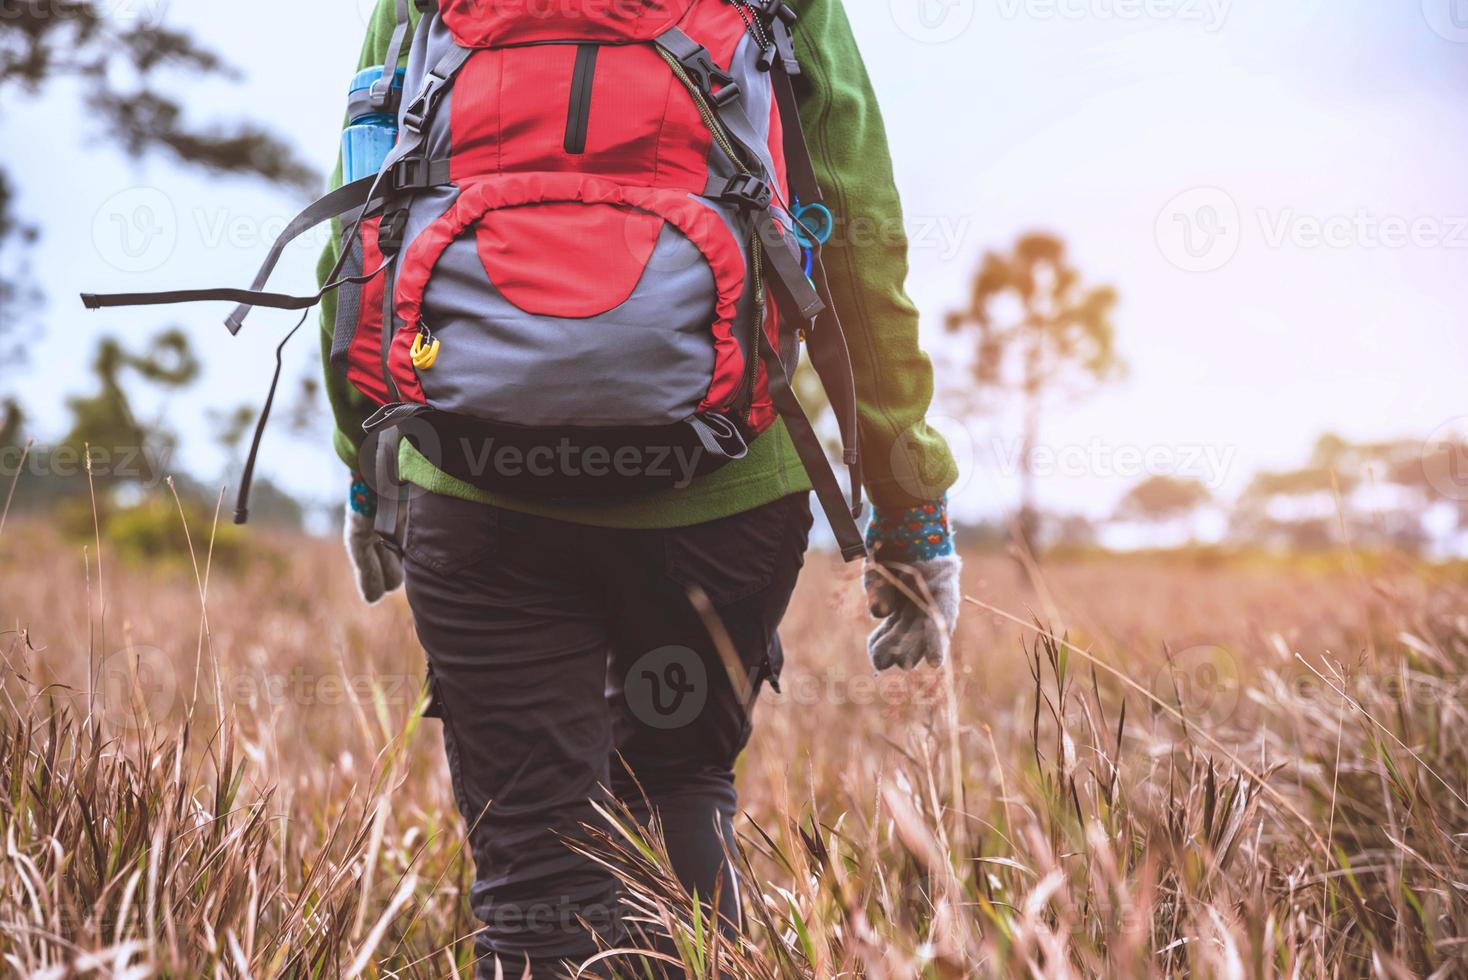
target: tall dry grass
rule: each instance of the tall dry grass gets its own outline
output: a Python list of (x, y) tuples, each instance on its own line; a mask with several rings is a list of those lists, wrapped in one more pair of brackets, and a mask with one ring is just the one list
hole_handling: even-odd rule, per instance
[[(967, 607), (950, 669), (872, 678), (861, 648), (867, 624), (851, 570), (814, 556), (783, 633), (791, 656), (780, 693), (765, 697), (740, 775), (742, 935), (721, 938), (661, 865), (656, 834), (611, 811), (598, 855), (627, 880), (627, 921), (670, 937), (682, 970), (693, 977), (1274, 976), (1455, 976), (1468, 971), (1468, 879), (1462, 866), (1468, 822), (1464, 663), (1468, 663), (1468, 584), (1460, 574), (1392, 561), (1319, 567), (1274, 560), (1073, 557), (1023, 577), (1006, 558), (975, 556), (966, 575)], [(254, 559), (228, 576), (207, 567), (208, 527), (190, 527), (197, 560), (149, 567), (109, 562), (105, 540), (67, 543), (42, 524), (11, 522), (0, 535), (0, 780), (0, 959), (9, 973), (44, 976), (465, 976), (469, 971), (466, 861), (434, 723), (420, 720), (420, 658), (402, 600), (371, 610), (357, 602), (335, 542), (253, 538)], [(619, 961), (628, 976), (656, 960)]]

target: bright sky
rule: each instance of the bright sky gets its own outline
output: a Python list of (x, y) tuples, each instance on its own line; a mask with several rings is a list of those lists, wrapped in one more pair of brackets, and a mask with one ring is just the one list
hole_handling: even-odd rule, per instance
[[(1035, 227), (1062, 233), (1088, 279), (1117, 286), (1123, 299), (1115, 317), (1130, 379), (1087, 400), (1056, 406), (1046, 418), (1045, 504), (1102, 515), (1129, 485), (1150, 472), (1184, 472), (1235, 491), (1258, 469), (1296, 464), (1327, 428), (1357, 438), (1424, 435), (1468, 412), (1463, 376), (1468, 364), (1468, 179), (1468, 2), (1449, 0), (851, 0), (847, 6), (884, 108), (914, 247), (911, 283), (946, 391), (966, 383), (940, 332), (944, 310), (959, 303), (978, 256)], [(8, 102), (3, 125), (23, 212), (44, 226), (34, 265), (47, 297), (46, 334), (25, 371), (0, 373), (0, 387), (18, 387), (44, 438), (61, 434), (65, 396), (85, 389), (89, 351), (103, 332), (143, 339), (170, 322), (190, 330), (207, 365), (206, 383), (167, 406), (186, 438), (184, 466), (208, 474), (221, 466), (203, 411), (262, 399), (285, 314), (258, 313), (240, 338), (230, 339), (210, 306), (144, 314), (82, 311), (77, 292), (247, 283), (273, 234), (302, 202), (249, 181), (211, 179), (156, 160), (136, 165), (96, 142), (70, 92), (61, 89), (41, 103)], [(325, 0), (273, 5), (184, 0), (119, 0), (114, 6), (194, 33), (241, 68), (242, 82), (191, 83), (186, 102), (200, 119), (246, 113), (273, 126), (327, 172), (370, 0)], [(1013, 453), (1002, 425), (943, 422), (971, 474), (955, 496), (963, 514), (990, 513), (1013, 499)], [(262, 469), (306, 497), (336, 500), (345, 489), (323, 412), (317, 437), (293, 440), (280, 428), (268, 439)], [(273, 285), (296, 292), (310, 289), (319, 236), (289, 253)], [(140, 257), (124, 253), (117, 218), (153, 214), (164, 231)], [(315, 334), (297, 339), (288, 356), (293, 379), (314, 368)]]

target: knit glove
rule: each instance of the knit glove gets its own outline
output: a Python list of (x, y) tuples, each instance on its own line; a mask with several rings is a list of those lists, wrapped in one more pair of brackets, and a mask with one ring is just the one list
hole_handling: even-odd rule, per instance
[(957, 622), (961, 600), (960, 577), (962, 562), (954, 550), (944, 498), (907, 509), (877, 509), (867, 531), (869, 554), (863, 577), (871, 615), (881, 621), (868, 640), (869, 657), (878, 672), (897, 666), (909, 670), (924, 662), (940, 667), (945, 662)]
[(377, 504), (376, 494), (362, 478), (354, 477), (350, 490), (349, 505), (344, 526), (344, 542), (354, 573), (359, 593), (370, 604), (374, 604), (403, 584), (403, 568), (401, 559), (377, 534), (374, 528)]

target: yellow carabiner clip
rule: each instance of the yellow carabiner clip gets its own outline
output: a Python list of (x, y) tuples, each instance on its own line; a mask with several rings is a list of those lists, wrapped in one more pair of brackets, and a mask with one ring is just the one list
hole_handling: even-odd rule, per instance
[(410, 350), (410, 358), (415, 368), (419, 370), (428, 370), (434, 366), (440, 350), (440, 340), (432, 339), (425, 345), (425, 334), (419, 333), (415, 337)]

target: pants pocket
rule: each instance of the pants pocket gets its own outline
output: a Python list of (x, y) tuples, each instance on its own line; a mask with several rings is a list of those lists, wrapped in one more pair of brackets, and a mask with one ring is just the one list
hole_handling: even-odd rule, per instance
[(498, 543), (498, 512), (491, 506), (440, 494), (426, 493), (415, 495), (410, 501), (408, 522), (404, 542), (404, 553), (410, 562), (427, 568), (441, 575), (450, 575), (493, 555)]
[(745, 512), (698, 525), (665, 531), (665, 574), (686, 590), (695, 587), (703, 592), (716, 607), (728, 606), (757, 594), (770, 586), (779, 571), (790, 565), (797, 569), (803, 562), (810, 524), (808, 496), (793, 495)]

